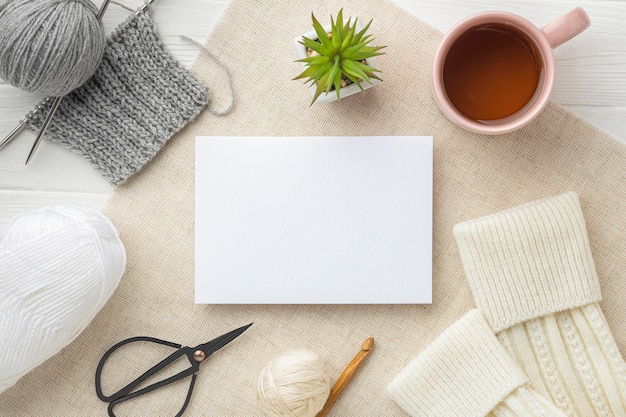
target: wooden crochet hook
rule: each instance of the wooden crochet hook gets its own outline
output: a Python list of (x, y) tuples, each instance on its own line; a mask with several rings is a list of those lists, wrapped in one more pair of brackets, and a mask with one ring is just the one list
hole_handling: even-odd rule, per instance
[(348, 364), (343, 371), (332, 388), (328, 398), (323, 408), (315, 417), (326, 417), (352, 378), (372, 349), (374, 345), (374, 338), (371, 337), (362, 342), (361, 349)]

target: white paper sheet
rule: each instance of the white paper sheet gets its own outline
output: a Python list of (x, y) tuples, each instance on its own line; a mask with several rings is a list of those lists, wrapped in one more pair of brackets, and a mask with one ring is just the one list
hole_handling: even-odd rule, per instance
[(196, 303), (227, 304), (430, 303), (432, 298), (432, 186), (433, 144), (432, 137), (401, 136), (396, 137), (196, 137), (195, 290)]

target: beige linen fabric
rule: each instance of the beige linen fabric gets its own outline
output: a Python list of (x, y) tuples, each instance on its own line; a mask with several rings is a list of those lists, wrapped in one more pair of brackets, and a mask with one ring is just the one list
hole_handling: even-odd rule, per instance
[[(0, 416), (69, 416), (106, 415), (106, 405), (96, 398), (93, 379), (97, 362), (106, 349), (123, 338), (144, 334), (193, 346), (253, 320), (253, 327), (203, 365), (186, 416), (263, 416), (254, 403), (257, 374), (275, 354), (295, 348), (309, 348), (326, 362), (333, 382), (367, 336), (377, 338), (374, 350), (332, 411), (333, 417), (399, 417), (407, 415), (386, 394), (386, 385), (442, 331), (474, 306), (452, 233), (453, 224), (573, 189), (580, 197), (604, 299), (601, 306), (623, 355), (626, 350), (626, 279), (626, 147), (556, 104), (550, 104), (537, 121), (515, 133), (497, 137), (475, 136), (456, 127), (440, 114), (431, 96), (429, 76), (433, 54), (442, 34), (385, 0), (311, 1), (233, 0), (205, 45), (231, 68), (238, 102), (230, 115), (219, 118), (206, 112), (170, 141), (151, 163), (114, 193), (105, 210), (120, 231), (128, 253), (128, 269), (116, 293), (88, 329), (75, 342), (0, 395)], [(194, 267), (194, 136), (201, 135), (431, 135), (435, 136), (433, 305), (194, 305), (193, 285)], [(387, 45), (386, 54), (378, 59), (384, 83), (336, 103), (309, 107), (309, 89), (291, 78), (302, 70), (295, 60), (293, 37), (310, 30), (310, 11), (322, 19), (344, 7), (344, 16), (358, 16), (364, 21), (374, 18), (371, 29), (378, 44)], [(192, 68), (214, 91), (214, 106), (227, 105), (228, 89), (220, 68), (202, 55)], [(171, 403), (180, 400), (181, 393), (158, 393), (126, 410), (131, 416), (154, 416), (159, 400)], [(108, 369), (109, 380), (132, 375), (128, 366)], [(129, 353), (117, 359), (131, 359)]]

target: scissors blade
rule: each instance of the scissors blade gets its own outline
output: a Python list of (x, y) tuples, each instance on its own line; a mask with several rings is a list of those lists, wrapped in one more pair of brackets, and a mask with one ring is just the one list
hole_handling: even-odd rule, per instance
[(254, 323), (249, 324), (241, 327), (218, 337), (204, 344), (200, 345), (197, 349), (202, 349), (207, 357), (223, 347), (239, 336)]

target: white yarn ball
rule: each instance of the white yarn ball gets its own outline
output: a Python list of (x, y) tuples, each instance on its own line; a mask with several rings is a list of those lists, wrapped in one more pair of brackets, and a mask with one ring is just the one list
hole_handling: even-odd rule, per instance
[(257, 399), (260, 409), (270, 417), (314, 417), (323, 407), (330, 393), (330, 385), (328, 376), (323, 363), (315, 353), (305, 349), (300, 349), (281, 354), (272, 359), (262, 371), (259, 377), (257, 389)]
[(81, 333), (107, 301), (117, 286), (125, 269), (126, 255), (116, 229), (106, 217), (94, 209), (75, 206), (50, 206), (42, 209), (21, 214), (10, 220), (0, 244), (0, 393), (12, 386), (24, 375), (69, 344)]

